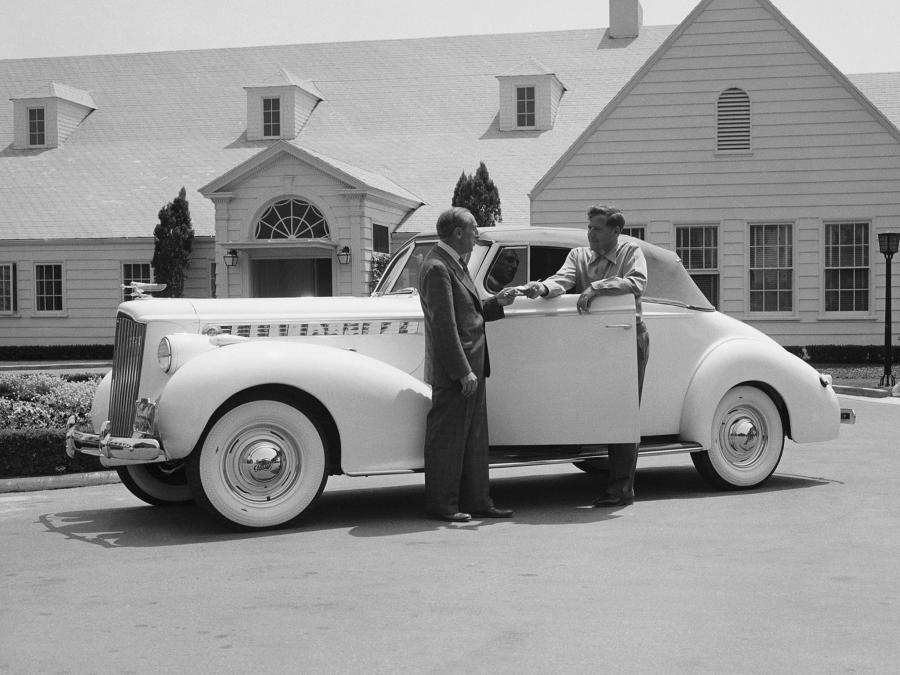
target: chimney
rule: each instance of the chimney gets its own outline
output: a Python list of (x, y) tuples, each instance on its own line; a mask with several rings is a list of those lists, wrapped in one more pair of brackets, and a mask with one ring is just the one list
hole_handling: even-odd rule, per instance
[(609, 0), (609, 38), (634, 38), (638, 37), (642, 22), (642, 9), (639, 0)]

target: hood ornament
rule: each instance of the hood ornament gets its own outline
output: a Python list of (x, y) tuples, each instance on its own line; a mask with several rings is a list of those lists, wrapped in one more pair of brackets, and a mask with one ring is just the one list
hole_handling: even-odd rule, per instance
[(150, 293), (163, 291), (167, 286), (167, 284), (139, 282), (134, 281), (129, 284), (122, 284), (121, 287), (124, 290), (131, 290), (130, 295), (132, 299), (137, 300), (146, 299), (152, 297)]

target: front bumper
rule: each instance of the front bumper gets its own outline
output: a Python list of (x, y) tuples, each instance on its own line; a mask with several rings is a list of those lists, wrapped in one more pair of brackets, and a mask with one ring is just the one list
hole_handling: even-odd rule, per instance
[(94, 432), (92, 421), (84, 415), (71, 415), (67, 421), (66, 432), (66, 455), (72, 459), (78, 453), (101, 457), (103, 466), (112, 466), (166, 461), (167, 457), (158, 440), (140, 432), (131, 437), (113, 437), (110, 432), (111, 425), (109, 421), (104, 422), (99, 433)]

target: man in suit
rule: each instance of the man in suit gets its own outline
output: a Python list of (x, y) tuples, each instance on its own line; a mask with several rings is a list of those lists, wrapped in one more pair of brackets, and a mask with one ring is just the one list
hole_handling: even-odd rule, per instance
[(488, 461), (488, 434), (485, 389), (485, 380), (490, 371), (484, 322), (504, 317), (503, 307), (512, 303), (517, 292), (512, 288), (503, 290), (482, 303), (463, 257), (472, 252), (478, 235), (477, 224), (471, 213), (465, 208), (454, 207), (440, 214), (437, 223), (437, 232), (440, 240), (427, 254), (420, 269), (419, 280), (420, 299), (424, 314), (426, 351), (425, 380), (432, 385), (432, 407), (427, 417), (425, 447), (426, 512), (430, 518), (451, 522), (467, 522), (474, 516), (480, 518), (503, 518), (512, 516), (512, 510), (496, 508), (489, 495)]

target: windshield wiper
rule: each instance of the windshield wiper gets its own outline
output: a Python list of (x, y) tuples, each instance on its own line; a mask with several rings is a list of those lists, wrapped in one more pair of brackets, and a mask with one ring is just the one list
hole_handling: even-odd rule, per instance
[(413, 287), (407, 287), (405, 288), (391, 291), (386, 295), (403, 294), (412, 294), (417, 293), (417, 289)]

